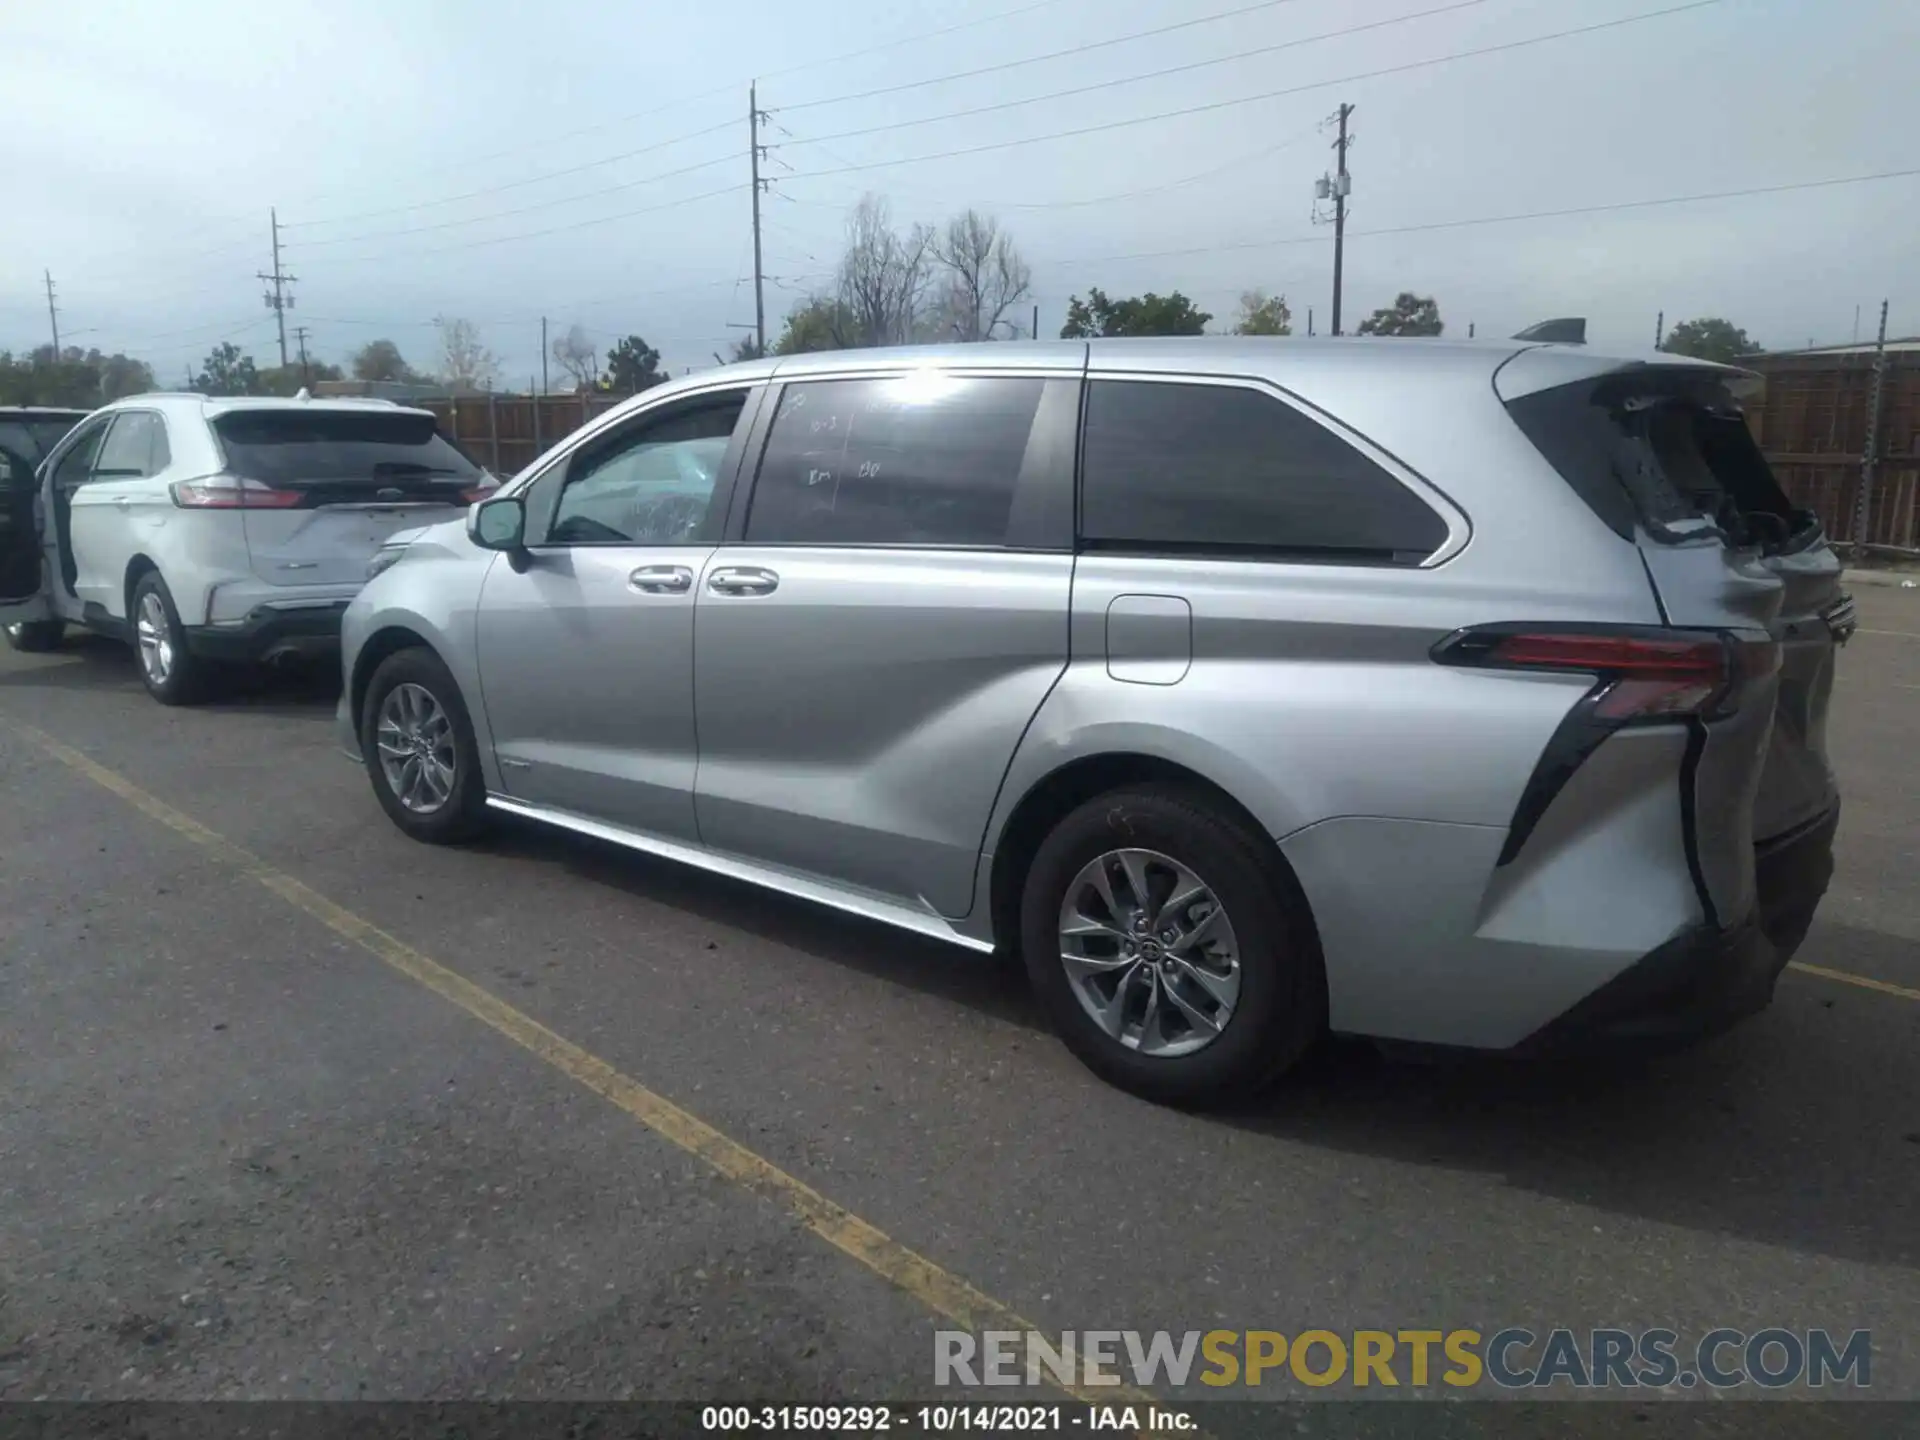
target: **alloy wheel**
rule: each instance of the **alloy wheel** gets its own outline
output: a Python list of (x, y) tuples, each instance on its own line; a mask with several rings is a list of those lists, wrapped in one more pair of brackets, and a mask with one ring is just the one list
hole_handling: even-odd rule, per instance
[(1230, 919), (1210, 888), (1188, 866), (1157, 851), (1130, 848), (1108, 851), (1086, 864), (1069, 885), (1059, 915), (1059, 953), (1075, 998), (1107, 1035), (1138, 1053), (1171, 1058), (1196, 1052), (1217, 1039), (1234, 1014), (1241, 988), (1240, 950)]
[(164, 686), (173, 670), (175, 659), (171, 631), (163, 602), (158, 592), (150, 589), (141, 595), (136, 614), (136, 636), (140, 663), (149, 681), (156, 686)]
[(394, 797), (409, 811), (424, 815), (438, 811), (450, 800), (457, 776), (457, 755), (452, 724), (447, 712), (425, 687), (406, 681), (394, 687), (383, 699), (376, 721), (375, 743), (385, 781)]

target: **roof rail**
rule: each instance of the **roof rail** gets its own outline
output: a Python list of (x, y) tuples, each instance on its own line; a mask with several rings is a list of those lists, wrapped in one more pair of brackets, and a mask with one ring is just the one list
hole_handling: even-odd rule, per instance
[(1514, 340), (1582, 345), (1586, 344), (1586, 322), (1584, 317), (1548, 319), (1524, 329), (1513, 336)]

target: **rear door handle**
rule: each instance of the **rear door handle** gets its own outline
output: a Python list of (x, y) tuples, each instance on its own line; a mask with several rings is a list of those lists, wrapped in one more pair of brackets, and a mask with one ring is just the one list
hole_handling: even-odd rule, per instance
[(778, 585), (777, 573), (759, 567), (729, 566), (714, 570), (708, 577), (708, 588), (717, 594), (728, 595), (764, 595), (772, 592)]
[(657, 594), (675, 594), (689, 592), (693, 583), (693, 573), (688, 567), (673, 565), (641, 566), (631, 572), (628, 583), (631, 588), (642, 593)]

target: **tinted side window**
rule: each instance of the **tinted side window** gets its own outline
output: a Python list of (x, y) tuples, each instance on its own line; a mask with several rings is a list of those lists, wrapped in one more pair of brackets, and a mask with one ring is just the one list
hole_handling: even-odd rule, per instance
[(642, 421), (591, 444), (572, 457), (547, 536), (550, 544), (624, 543), (665, 545), (695, 542), (705, 533), (722, 465), (746, 398), (741, 392)]
[(1086, 542), (1118, 548), (1158, 550), (1214, 548), (1393, 563), (1418, 563), (1443, 545), (1448, 533), (1444, 520), (1399, 481), (1317, 421), (1270, 396), (1236, 386), (1095, 380), (1090, 386), (1084, 447), (1081, 531)]
[(1040, 378), (971, 377), (927, 373), (886, 379), (804, 382), (785, 386), (764, 450), (745, 531), (749, 543), (997, 546), (1004, 543), (1020, 472), (1045, 384)]
[(101, 449), (93, 472), (101, 478), (121, 478), (144, 477), (158, 473), (167, 463), (164, 427), (157, 417), (145, 413), (131, 412), (120, 415), (114, 422)]

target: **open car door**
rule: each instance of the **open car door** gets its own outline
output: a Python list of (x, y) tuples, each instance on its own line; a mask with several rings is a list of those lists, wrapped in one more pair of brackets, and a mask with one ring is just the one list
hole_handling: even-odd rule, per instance
[(53, 618), (53, 612), (42, 554), (42, 519), (34, 459), (0, 439), (0, 625), (10, 626)]

